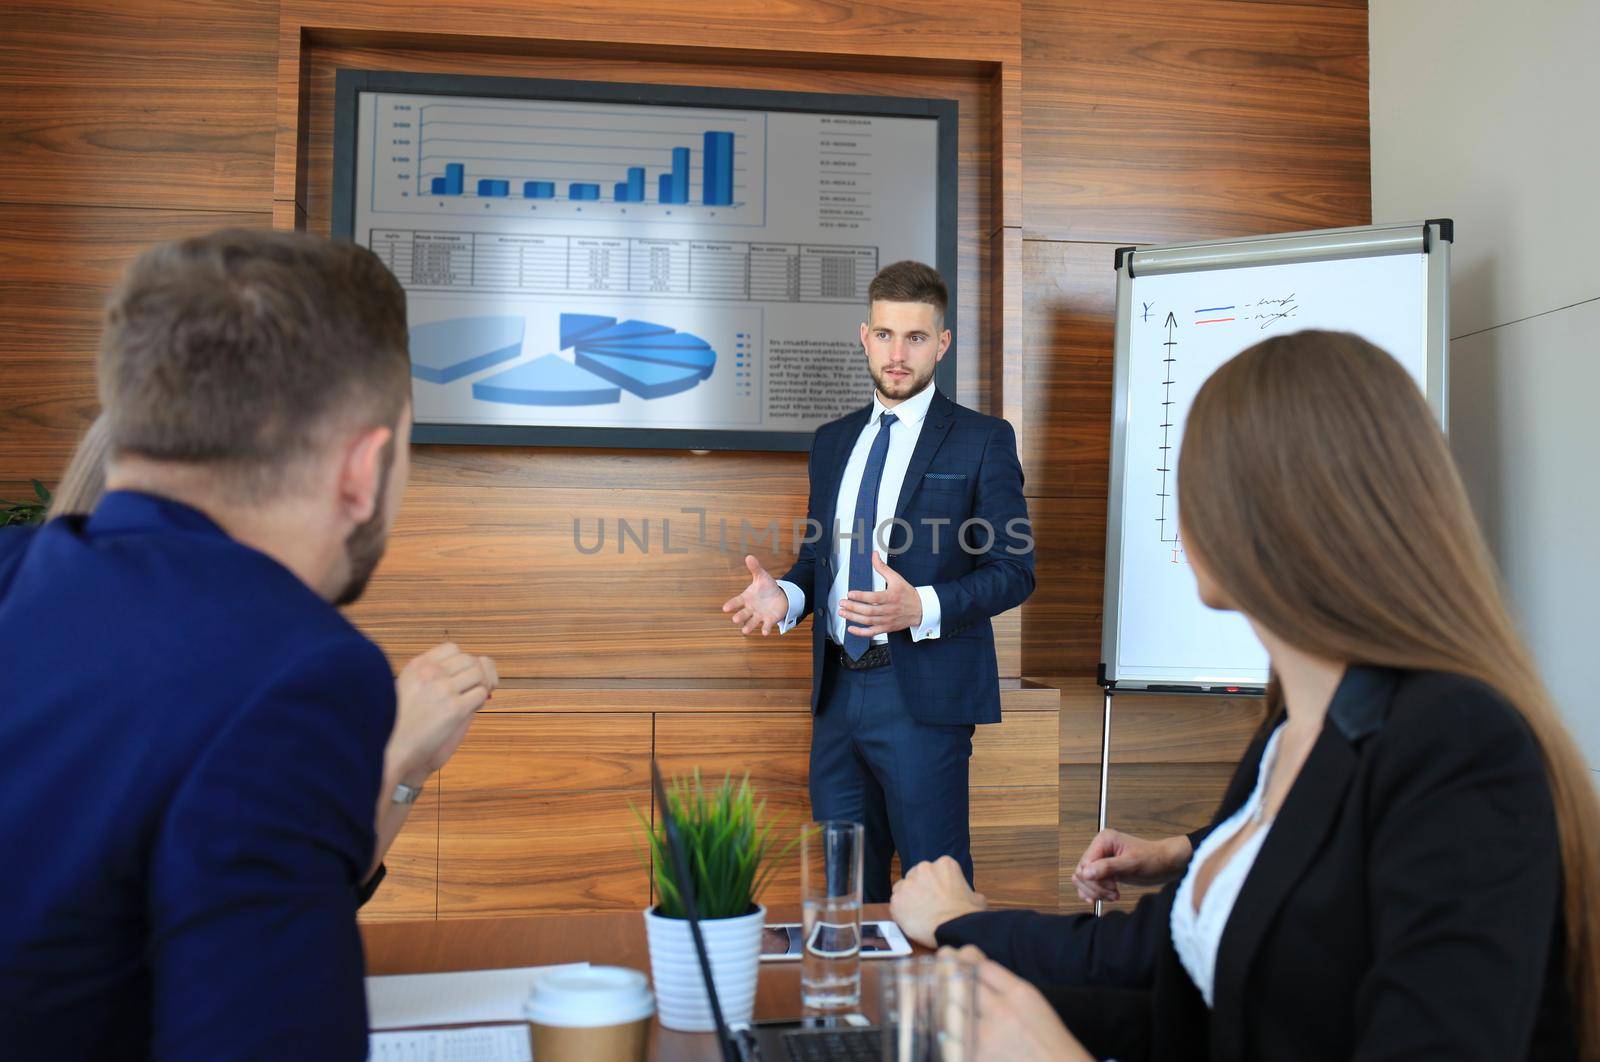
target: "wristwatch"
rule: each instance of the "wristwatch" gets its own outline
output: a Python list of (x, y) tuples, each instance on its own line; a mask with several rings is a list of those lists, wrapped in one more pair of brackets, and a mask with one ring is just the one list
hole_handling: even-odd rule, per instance
[(398, 782), (391, 797), (391, 802), (396, 804), (409, 805), (414, 803), (422, 792), (422, 786), (412, 786), (402, 782)]

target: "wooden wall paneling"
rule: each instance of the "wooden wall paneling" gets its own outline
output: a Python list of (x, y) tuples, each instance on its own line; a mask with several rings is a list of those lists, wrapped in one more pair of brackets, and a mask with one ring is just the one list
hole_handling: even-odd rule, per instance
[(1028, 496), (1071, 496), (1106, 502), (1112, 403), (1114, 317), (1116, 282), (1113, 267), (1114, 246), (1107, 244), (1029, 241), (1023, 243), (1025, 367), (1027, 382), (1023, 417), (1029, 431), (1018, 442)]
[(469, 24), (460, 4), (439, 4), (416, 0), (284, 0), (280, 5), (282, 21), (311, 27), (331, 35), (386, 33), (415, 38), (536, 38), (550, 42), (592, 42), (705, 50), (709, 40), (725, 48), (811, 53), (822, 56), (909, 57), (973, 62), (1010, 60), (1019, 54), (1019, 10), (1015, 0), (975, 0), (968, 4), (920, 8), (884, 3), (837, 4), (834, 0), (793, 0), (779, 9), (728, 0), (700, 4), (690, 12), (674, 0), (629, 0), (625, 7), (606, 9), (577, 6), (549, 6), (532, 10), (516, 0), (479, 0), (471, 5)]
[(95, 361), (105, 303), (128, 263), (150, 244), (228, 226), (265, 227), (269, 218), (263, 213), (134, 209), (0, 202), (0, 486), (14, 493), (15, 486), (35, 477), (54, 487), (81, 435), (98, 411), (95, 378)]
[(0, 44), (0, 94), (7, 102), (0, 114), (0, 182), (5, 200), (17, 202), (241, 212), (267, 209), (273, 153), (271, 122), (277, 5), (273, 0), (236, 0), (223, 4), (195, 4), (186, 0), (70, 0), (60, 3), (7, 4)]
[(357, 913), (361, 922), (428, 920), (436, 919), (438, 908), (440, 818), (440, 785), (432, 784), (425, 787), (385, 857), (386, 876), (373, 896)]
[(1103, 500), (1080, 498), (1030, 497), (1028, 501), (1037, 544), (1036, 563), (1037, 587), (1023, 606), (1023, 676), (1052, 682), (1052, 676), (1094, 677), (1099, 659), (1103, 586), (1105, 511)]
[(1086, 0), (1024, 0), (1025, 227), (1029, 238), (1134, 243), (1182, 240), (1363, 224), (1370, 220), (1367, 69), (1367, 12), (1363, 6), (1240, 2), (1236, 0), (1138, 0), (1112, 5)]
[(644, 908), (649, 899), (648, 866), (635, 809), (650, 814), (649, 763), (652, 723), (648, 713), (579, 715), (481, 714), (455, 757), (440, 774), (439, 918)]
[(498, 688), (482, 712), (599, 713), (615, 712), (668, 714), (755, 713), (793, 714), (810, 712), (809, 675), (803, 684), (727, 679), (670, 679), (657, 677), (632, 680), (559, 680), (541, 681), (513, 679)]
[[(416, 485), (402, 507), (384, 560), (362, 601), (351, 610), (356, 623), (389, 651), (396, 665), (446, 638), (495, 658), (503, 677), (757, 678), (809, 683), (810, 633), (800, 629), (786, 636), (742, 637), (719, 608), (747, 584), (746, 545), (779, 575), (788, 567), (788, 545), (805, 498), (701, 490), (676, 492), (641, 490), (619, 483), (586, 489), (489, 488)], [(706, 541), (699, 541), (699, 516), (681, 512), (686, 505), (706, 509)], [(584, 554), (574, 542), (574, 520), (584, 549), (596, 547), (603, 521), (606, 541), (598, 553)], [(753, 541), (776, 520), (780, 542)], [(741, 520), (753, 529), (741, 544)], [(634, 537), (618, 536), (624, 519)]]
[[(646, 485), (653, 490), (693, 493), (713, 484), (723, 494), (746, 493), (805, 497), (808, 487), (806, 453), (773, 453), (756, 462), (748, 452), (726, 451), (691, 452), (650, 450), (420, 446), (413, 448), (410, 480), (411, 486), (516, 487), (553, 490), (584, 489), (607, 483)], [(691, 521), (698, 519), (675, 508), (668, 514)]]
[(1053, 788), (1056, 783), (1058, 719), (1055, 710), (1045, 711), (1013, 711), (1006, 713), (1001, 723), (976, 727), (973, 739), (973, 751), (969, 766), (969, 785), (973, 788)]

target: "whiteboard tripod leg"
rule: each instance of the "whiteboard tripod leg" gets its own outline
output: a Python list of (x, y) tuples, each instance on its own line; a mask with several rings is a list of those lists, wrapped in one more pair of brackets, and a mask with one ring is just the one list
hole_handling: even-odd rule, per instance
[[(1106, 830), (1108, 815), (1108, 777), (1110, 762), (1110, 746), (1112, 711), (1112, 692), (1108, 687), (1104, 693), (1102, 748), (1097, 831)], [(1095, 900), (1094, 909), (1097, 918), (1102, 912), (1102, 901)]]

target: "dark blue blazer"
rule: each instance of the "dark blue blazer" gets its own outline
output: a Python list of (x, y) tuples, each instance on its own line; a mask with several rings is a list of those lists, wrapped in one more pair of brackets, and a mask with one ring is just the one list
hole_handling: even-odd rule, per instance
[[(892, 632), (888, 637), (895, 673), (905, 705), (918, 721), (935, 724), (994, 723), (1001, 717), (992, 617), (1021, 604), (1034, 588), (1034, 552), (1014, 431), (1008, 422), (967, 409), (935, 393), (909, 463), (894, 515), (911, 526), (895, 528), (884, 536), (889, 548), (888, 565), (914, 586), (930, 585), (942, 607), (940, 637), (913, 643), (908, 630)], [(827, 594), (834, 580), (833, 531), (838, 490), (848, 457), (873, 408), (869, 406), (818, 428), (810, 453), (808, 518), (822, 530), (820, 540), (803, 544), (793, 567), (782, 578), (797, 585), (805, 595), (803, 614), (827, 607)], [(813, 712), (818, 708), (829, 625), (813, 620)], [(976, 525), (968, 529), (966, 550), (957, 537), (964, 522), (978, 518), (994, 531), (992, 543)], [(848, 532), (854, 513), (839, 515), (840, 525)]]
[(367, 1050), (362, 948), (355, 921), (357, 887), (371, 863), (383, 750), (394, 721), (394, 683), (385, 656), (284, 566), (232, 540), (204, 514), (142, 493), (112, 492), (91, 517), (57, 519), (41, 529), (0, 531), (0, 669), (8, 687), (0, 713), (0, 849), (12, 866), (0, 879), (0, 1049), (7, 1059), (363, 1059)]

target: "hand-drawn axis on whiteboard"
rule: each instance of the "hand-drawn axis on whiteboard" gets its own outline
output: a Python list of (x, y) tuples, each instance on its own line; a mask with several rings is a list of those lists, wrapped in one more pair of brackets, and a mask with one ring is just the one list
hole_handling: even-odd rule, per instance
[(1165, 321), (1166, 336), (1163, 346), (1163, 360), (1164, 370), (1160, 456), (1158, 471), (1161, 475), (1161, 484), (1158, 496), (1159, 507), (1158, 526), (1161, 542), (1171, 544), (1172, 564), (1184, 563), (1178, 525), (1175, 516), (1169, 521), (1166, 511), (1170, 492), (1168, 488), (1168, 474), (1172, 471), (1170, 457), (1173, 449), (1170, 433), (1173, 426), (1171, 410), (1173, 405), (1171, 390), (1174, 380), (1177, 342), (1175, 338), (1176, 318), (1170, 310)]

